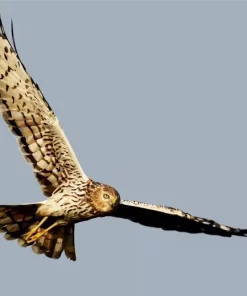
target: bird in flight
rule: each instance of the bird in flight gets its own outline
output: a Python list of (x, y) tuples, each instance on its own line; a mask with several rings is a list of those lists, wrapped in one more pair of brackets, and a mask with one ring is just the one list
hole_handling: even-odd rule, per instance
[(58, 259), (64, 250), (66, 257), (72, 260), (76, 260), (74, 240), (74, 227), (76, 223), (99, 217), (110, 216), (129, 220), (146, 226), (189, 233), (202, 233), (227, 237), (236, 236), (247, 236), (247, 229), (242, 229), (226, 226), (209, 219), (197, 217), (172, 207), (148, 204), (143, 202), (122, 200), (116, 189), (111, 186), (97, 182), (87, 176), (81, 167), (72, 148), (61, 127), (58, 120), (51, 107), (44, 97), (38, 85), (28, 73), (17, 52), (13, 31), (13, 22), (11, 25), (12, 31), (13, 47), (9, 42), (0, 17), (0, 109), (2, 116), (12, 133), (16, 135), (19, 146), (24, 157), (31, 165), (43, 192), (47, 199), (37, 203), (17, 205), (0, 205), (0, 231), (4, 233), (5, 240), (18, 240), (19, 245), (24, 247), (31, 246), (35, 254), (44, 254), (48, 257)]

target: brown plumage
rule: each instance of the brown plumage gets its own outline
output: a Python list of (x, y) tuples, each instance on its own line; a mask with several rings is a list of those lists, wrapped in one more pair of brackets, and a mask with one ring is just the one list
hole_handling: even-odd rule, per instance
[(5, 238), (9, 240), (18, 239), (19, 244), (24, 247), (32, 245), (33, 251), (37, 254), (44, 254), (50, 258), (58, 259), (63, 251), (69, 259), (76, 260), (74, 240), (74, 225), (79, 222), (102, 216), (111, 216), (130, 220), (148, 226), (169, 230), (173, 230), (194, 233), (203, 233), (229, 237), (233, 235), (240, 236), (247, 236), (247, 230), (225, 226), (214, 221), (193, 216), (180, 210), (169, 207), (152, 205), (140, 202), (120, 200), (119, 194), (113, 187), (94, 181), (86, 176), (79, 163), (62, 129), (56, 116), (37, 85), (26, 70), (20, 59), (15, 46), (11, 46), (5, 33), (1, 20), (0, 21), (0, 110), (3, 118), (12, 132), (17, 138), (22, 153), (27, 162), (31, 164), (36, 177), (44, 194), (48, 199), (39, 203), (19, 205), (0, 205), (0, 231), (5, 233)]

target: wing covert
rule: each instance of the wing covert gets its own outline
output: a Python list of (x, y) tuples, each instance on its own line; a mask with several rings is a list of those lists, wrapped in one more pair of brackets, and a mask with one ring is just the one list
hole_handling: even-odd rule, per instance
[(24, 156), (27, 162), (31, 163), (36, 177), (41, 186), (43, 192), (46, 196), (50, 196), (55, 189), (69, 176), (82, 180), (86, 182), (88, 178), (81, 168), (75, 155), (59, 123), (57, 118), (37, 85), (27, 71), (21, 61), (17, 52), (11, 45), (6, 35), (0, 17), (0, 109), (3, 118), (8, 125), (13, 134), (17, 136), (19, 145)]

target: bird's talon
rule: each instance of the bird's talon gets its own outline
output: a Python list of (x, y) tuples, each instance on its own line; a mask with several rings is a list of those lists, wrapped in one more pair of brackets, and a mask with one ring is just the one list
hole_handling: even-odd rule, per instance
[(28, 237), (26, 241), (27, 243), (31, 243), (35, 241), (42, 236), (45, 232), (46, 231), (41, 232), (40, 230), (39, 232), (35, 234), (30, 237)]

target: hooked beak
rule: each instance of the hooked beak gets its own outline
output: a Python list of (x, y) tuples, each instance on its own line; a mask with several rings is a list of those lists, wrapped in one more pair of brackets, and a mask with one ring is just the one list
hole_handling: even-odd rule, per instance
[(112, 207), (116, 206), (118, 198), (117, 196), (112, 196), (110, 200), (110, 203)]

